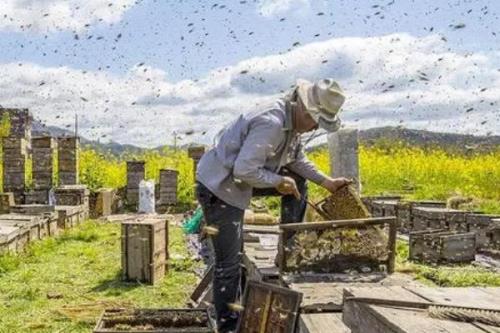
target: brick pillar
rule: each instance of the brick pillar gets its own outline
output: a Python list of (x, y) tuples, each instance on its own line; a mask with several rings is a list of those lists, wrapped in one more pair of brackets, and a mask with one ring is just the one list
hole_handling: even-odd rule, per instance
[(77, 137), (59, 137), (58, 140), (58, 159), (59, 181), (59, 185), (72, 185), (79, 184), (79, 176), (78, 172), (79, 166), (79, 147), (80, 139)]
[(24, 202), (25, 182), (26, 158), (26, 147), (27, 143), (24, 138), (12, 137), (3, 138), (3, 192), (13, 192), (16, 205)]
[(49, 136), (43, 137), (33, 137), (31, 142), (32, 150), (32, 169), (33, 191), (25, 194), (26, 204), (48, 204), (48, 194), (50, 189), (54, 186), (53, 177), (53, 161), (56, 144), (55, 140)]
[(358, 129), (341, 129), (338, 131), (328, 135), (328, 142), (330, 158), (330, 168), (332, 177), (339, 177), (354, 178), (356, 181), (354, 185), (359, 194), (360, 192), (360, 180), (358, 154)]

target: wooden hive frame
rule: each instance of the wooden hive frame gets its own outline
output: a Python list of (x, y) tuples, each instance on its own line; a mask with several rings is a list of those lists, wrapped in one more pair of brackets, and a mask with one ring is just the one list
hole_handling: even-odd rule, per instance
[(330, 221), (300, 223), (284, 224), (280, 225), (280, 238), (278, 248), (278, 257), (279, 269), (281, 274), (285, 273), (289, 271), (287, 267), (287, 251), (285, 251), (285, 242), (295, 233), (301, 231), (320, 231), (328, 229), (347, 228), (355, 229), (370, 226), (388, 227), (388, 241), (386, 246), (388, 253), (387, 260), (380, 263), (386, 265), (387, 273), (394, 273), (395, 263), (396, 241), (397, 222), (394, 216), (384, 217), (357, 219)]

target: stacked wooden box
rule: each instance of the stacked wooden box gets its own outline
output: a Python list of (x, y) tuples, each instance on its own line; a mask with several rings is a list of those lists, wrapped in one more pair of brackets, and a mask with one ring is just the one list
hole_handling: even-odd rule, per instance
[(178, 171), (170, 169), (161, 169), (160, 172), (160, 191), (159, 205), (165, 205), (165, 206), (177, 204), (177, 195), (178, 175)]
[(465, 232), (467, 231), (467, 227), (465, 218), (468, 212), (464, 211), (444, 208), (432, 207), (418, 207), (413, 210), (413, 231), (417, 231), (429, 229), (444, 229), (454, 231)]
[(205, 152), (205, 147), (203, 146), (192, 146), (188, 148), (188, 156), (193, 159), (193, 165), (194, 179), (196, 179), (196, 173), (197, 165), (199, 161)]
[(492, 222), (492, 226), (489, 232), (490, 245), (490, 249), (491, 248), (496, 251), (500, 251), (500, 218), (498, 219), (493, 219)]
[(88, 214), (89, 208), (89, 198), (90, 192), (86, 185), (63, 185), (65, 186), (60, 186), (54, 189), (54, 193), (56, 202), (56, 205), (63, 206), (83, 206), (83, 208)]
[(96, 218), (108, 216), (113, 213), (113, 205), (116, 193), (115, 189), (107, 188), (102, 188), (91, 194), (90, 198), (89, 196), (90, 214), (91, 218)]
[(29, 192), (25, 194), (25, 204), (49, 204), (49, 191), (54, 186), (53, 179), (54, 170), (53, 167), (53, 163), (55, 144), (55, 140), (51, 137), (34, 137), (32, 140), (32, 169), (33, 191)]
[(10, 136), (26, 139), (28, 147), (30, 143), (31, 137), (31, 133), (32, 123), (33, 117), (30, 111), (26, 109), (4, 108), (0, 107), (0, 118), (5, 115), (9, 115)]
[(138, 221), (122, 222), (122, 274), (124, 280), (137, 281), (154, 284), (163, 278), (165, 274), (168, 256), (168, 222), (164, 220), (154, 219), (147, 219)]
[(10, 193), (0, 193), (0, 214), (6, 214), (10, 212), (10, 207), (16, 204), (15, 203), (15, 202), (13, 193), (9, 192)]
[(446, 203), (443, 201), (399, 201), (396, 208), (398, 223), (402, 232), (407, 233), (413, 230), (413, 214), (414, 209), (421, 207), (431, 207), (442, 208), (446, 207)]
[(127, 161), (127, 178), (126, 199), (128, 207), (133, 207), (137, 208), (139, 199), (139, 185), (141, 181), (145, 179), (145, 161)]
[(80, 141), (78, 137), (59, 137), (58, 140), (58, 155), (59, 185), (72, 185), (79, 183), (78, 167), (79, 169), (79, 143)]
[(24, 201), (25, 183), (25, 174), (27, 158), (27, 141), (23, 138), (11, 137), (3, 138), (3, 168), (4, 192), (12, 192), (16, 203), (21, 203)]
[(476, 233), (476, 249), (495, 249), (495, 245), (494, 236), (497, 228), (500, 229), (500, 223), (494, 223), (495, 219), (500, 219), (500, 215), (478, 214), (471, 213), (466, 215), (466, 222), (468, 231)]

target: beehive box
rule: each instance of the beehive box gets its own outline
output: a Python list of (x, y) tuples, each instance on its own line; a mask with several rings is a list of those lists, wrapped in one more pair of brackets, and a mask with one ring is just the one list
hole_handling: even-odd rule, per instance
[(5, 214), (10, 212), (10, 207), (14, 205), (15, 205), (14, 197), (13, 193), (0, 193), (0, 214)]
[(342, 273), (356, 271), (365, 273), (366, 272), (384, 271), (392, 273), (394, 269), (396, 234), (396, 217), (381, 217), (377, 218), (356, 219), (331, 221), (286, 224), (280, 225), (281, 232), (278, 250), (279, 266), (281, 272), (292, 274), (307, 272), (316, 273)]
[(407, 200), (398, 202), (396, 210), (396, 214), (401, 231), (406, 233), (413, 230), (413, 210), (417, 208), (424, 207), (446, 208), (446, 202), (442, 201), (422, 200), (424, 201), (405, 201)]
[(79, 206), (61, 206), (59, 205), (54, 207), (58, 214), (58, 229), (66, 229), (71, 228), (82, 222), (87, 218), (86, 211), (85, 207), (81, 205)]
[[(18, 251), (18, 246), (17, 242), (19, 238), (20, 234), (20, 227), (13, 226), (9, 225), (2, 225), (0, 222), (0, 255), (9, 252), (14, 252)], [(29, 237), (26, 232), (26, 243)]]
[(93, 192), (89, 199), (90, 211), (90, 215), (92, 218), (96, 218), (108, 216), (113, 213), (113, 208), (114, 198), (116, 194), (116, 190), (109, 188), (105, 188), (99, 189), (94, 193)]
[(500, 219), (493, 219), (492, 222), (492, 226), (490, 230), (488, 231), (489, 243), (489, 248), (496, 251), (500, 251)]
[(188, 156), (193, 159), (196, 160), (202, 159), (201, 158), (205, 152), (205, 147), (203, 146), (192, 146), (188, 148)]
[(145, 332), (154, 333), (212, 333), (215, 331), (209, 318), (207, 310), (193, 309), (109, 309), (104, 312), (94, 328), (94, 333), (141, 333)]
[(34, 215), (39, 216), (43, 219), (41, 224), (40, 231), (40, 238), (43, 238), (47, 236), (54, 236), (58, 234), (58, 214), (55, 210), (55, 206), (45, 205), (16, 205), (11, 208), (11, 214), (17, 214), (23, 216)]
[(39, 240), (45, 237), (47, 228), (45, 224), (48, 222), (41, 217), (32, 215), (10, 214), (2, 214), (0, 217), (0, 224), (5, 226), (18, 227), (21, 231), (28, 231), (28, 242)]
[(25, 204), (29, 204), (29, 205), (33, 204), (48, 205), (49, 201), (49, 190), (44, 189), (42, 190), (34, 190), (30, 192), (25, 192), (24, 194), (25, 200)]
[(490, 241), (489, 232), (493, 229), (494, 225), (493, 220), (495, 219), (499, 219), (500, 217), (499, 215), (485, 214), (467, 214), (466, 218), (467, 230), (476, 234), (476, 247), (479, 249), (486, 248), (490, 247)]
[(475, 260), (476, 248), (475, 242), (476, 238), (475, 233), (463, 233), (446, 231), (444, 228), (439, 230), (410, 232), (409, 243), (409, 259), (425, 263), (467, 263)]
[(248, 281), (243, 299), (244, 309), (239, 321), (237, 332), (242, 333), (252, 333), (256, 332), (263, 333), (294, 333), (298, 317), (300, 304), (302, 299), (302, 294), (291, 290), (274, 285), (250, 280)]
[(147, 219), (143, 221), (122, 222), (122, 275), (124, 280), (133, 281), (139, 281), (151, 284), (155, 284), (163, 278), (165, 274), (168, 256), (168, 223), (164, 220)]
[(413, 231), (419, 231), (429, 229), (444, 229), (452, 231), (458, 231), (463, 232), (467, 231), (467, 226), (465, 220), (466, 215), (468, 212), (458, 210), (434, 207), (418, 207), (412, 210), (413, 227)]
[(90, 192), (86, 185), (64, 185), (54, 189), (55, 200), (57, 205), (66, 206), (72, 206), (83, 205), (88, 208), (89, 202), (89, 198)]
[(178, 175), (178, 171), (176, 170), (164, 169), (160, 171), (160, 175), (159, 194), (160, 196), (158, 204), (162, 205), (173, 205), (177, 204), (177, 195)]
[(140, 188), (139, 187), (139, 183), (145, 178), (145, 161), (127, 161), (127, 188), (136, 189)]
[(365, 196), (361, 197), (361, 199), (363, 203), (367, 208), (369, 212), (373, 215), (372, 206), (373, 201), (378, 200), (384, 200), (382, 201), (388, 200), (395, 201), (399, 201), (403, 198), (399, 195), (380, 195), (376, 196)]
[(361, 218), (366, 218), (371, 216), (367, 209), (357, 194), (353, 186), (347, 186), (340, 189), (316, 205), (319, 209), (324, 218), (331, 220), (341, 220)]

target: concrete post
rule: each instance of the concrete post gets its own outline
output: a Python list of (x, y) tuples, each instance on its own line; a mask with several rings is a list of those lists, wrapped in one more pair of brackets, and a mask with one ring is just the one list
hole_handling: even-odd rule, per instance
[(330, 168), (332, 177), (340, 177), (353, 178), (355, 182), (354, 186), (360, 194), (360, 178), (359, 171), (358, 148), (358, 129), (341, 129), (338, 131), (328, 135), (328, 143), (330, 159)]

